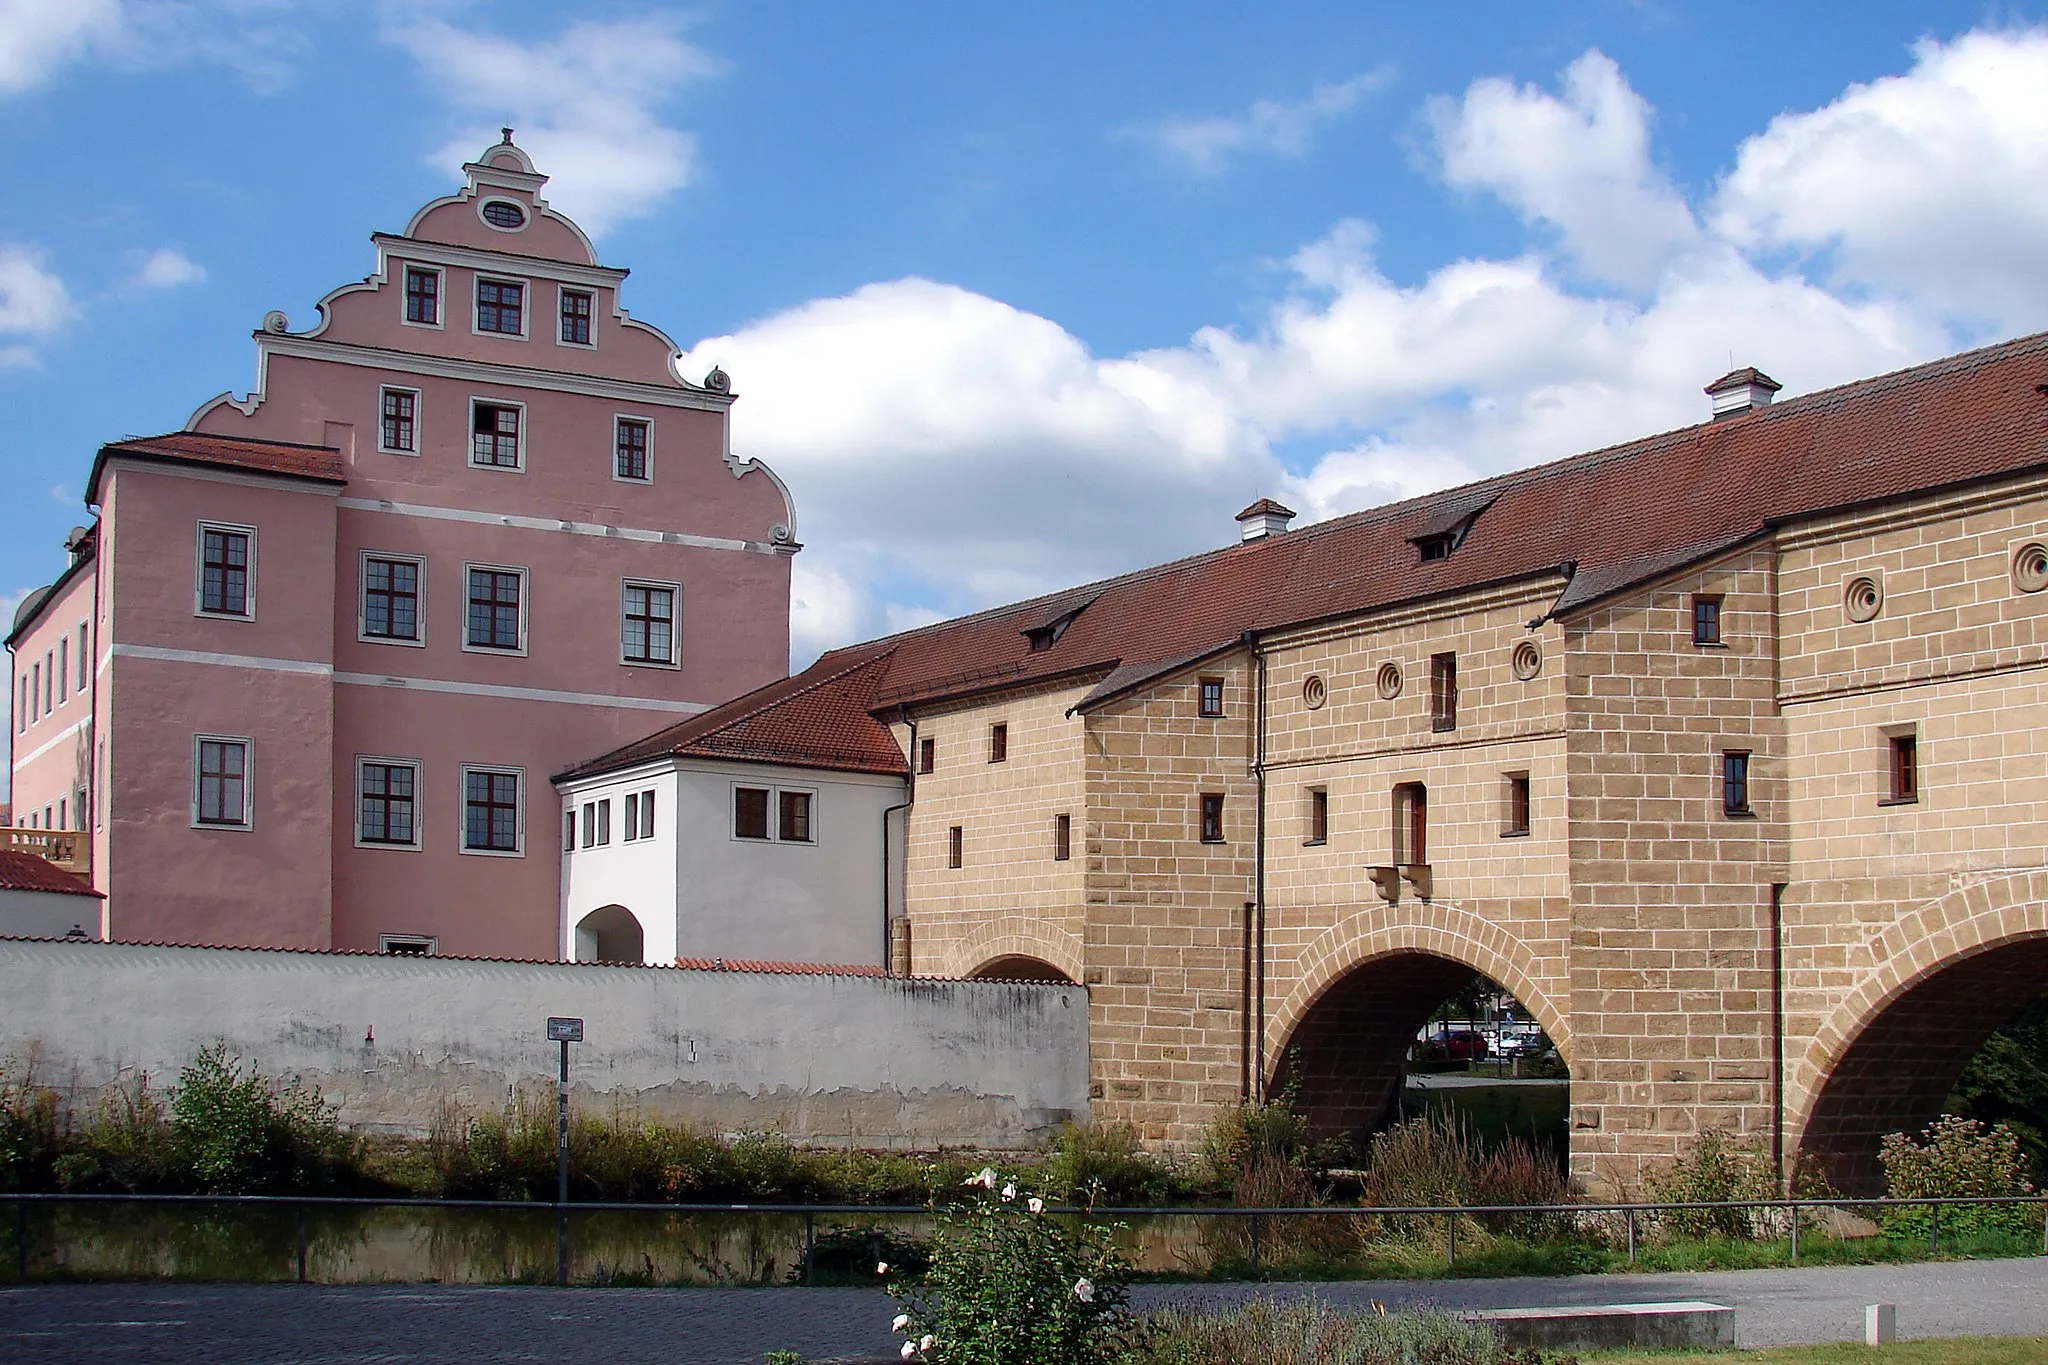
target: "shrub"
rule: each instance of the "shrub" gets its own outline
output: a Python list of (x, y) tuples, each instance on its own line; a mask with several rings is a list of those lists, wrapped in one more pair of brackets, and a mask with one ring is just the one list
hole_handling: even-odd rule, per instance
[[(1956, 1198), (2030, 1195), (2036, 1190), (2026, 1177), (2027, 1161), (2017, 1135), (2003, 1123), (1986, 1130), (1978, 1120), (1943, 1115), (1925, 1130), (1919, 1144), (1902, 1132), (1884, 1137), (1879, 1154), (1886, 1173), (1888, 1194), (1897, 1198)], [(1990, 1232), (2024, 1234), (2039, 1226), (2038, 1206), (2017, 1204), (1947, 1206), (1941, 1210), (1941, 1226), (1957, 1233)], [(1926, 1206), (1887, 1209), (1880, 1223), (1886, 1236), (1926, 1238), (1932, 1233), (1933, 1211)]]
[(1307, 1120), (1294, 1109), (1292, 1088), (1269, 1102), (1241, 1104), (1221, 1111), (1209, 1126), (1202, 1143), (1202, 1162), (1208, 1182), (1216, 1189), (1235, 1193), (1242, 1178), (1251, 1170), (1268, 1168), (1276, 1163), (1305, 1171), (1327, 1154), (1318, 1150)]
[[(1768, 1200), (1780, 1197), (1778, 1178), (1771, 1157), (1758, 1140), (1737, 1137), (1719, 1129), (1701, 1132), (1683, 1157), (1646, 1175), (1646, 1186), (1655, 1202), (1694, 1203)], [(1778, 1220), (1769, 1209), (1701, 1209), (1666, 1211), (1655, 1215), (1657, 1223), (1671, 1235), (1694, 1238), (1714, 1236), (1747, 1239), (1772, 1229)]]
[(932, 1245), (930, 1268), (916, 1281), (897, 1275), (886, 1287), (905, 1306), (895, 1325), (906, 1338), (906, 1357), (948, 1365), (1108, 1365), (1127, 1357), (1132, 1329), (1124, 1284), (1130, 1269), (1114, 1247), (1115, 1228), (1039, 1212), (1040, 1200), (1020, 1194), (1012, 1183), (995, 1192), (996, 1174), (984, 1168), (974, 1198), (944, 1215)]
[[(1434, 1109), (1422, 1117), (1381, 1131), (1370, 1142), (1363, 1192), (1365, 1203), (1383, 1205), (1557, 1205), (1577, 1202), (1578, 1192), (1554, 1159), (1523, 1138), (1511, 1138), (1489, 1149), (1464, 1120)], [(1484, 1215), (1481, 1222), (1496, 1231), (1563, 1233), (1568, 1215)]]
[(1491, 1329), (1438, 1310), (1357, 1313), (1338, 1310), (1312, 1296), (1281, 1301), (1258, 1297), (1240, 1307), (1217, 1309), (1168, 1308), (1147, 1321), (1135, 1365), (1235, 1365), (1255, 1361), (1262, 1365), (1539, 1365), (1535, 1352), (1508, 1352)]
[(1123, 1205), (1153, 1204), (1172, 1197), (1182, 1184), (1174, 1167), (1142, 1150), (1135, 1128), (1125, 1123), (1086, 1127), (1069, 1123), (1064, 1126), (1041, 1173), (1046, 1188), (1075, 1203)]
[(10, 1071), (0, 1071), (0, 1188), (15, 1190), (44, 1188), (64, 1149), (65, 1140), (58, 1094), (35, 1084), (32, 1066), (24, 1066), (18, 1076)]
[(186, 1177), (197, 1190), (208, 1193), (311, 1192), (343, 1184), (356, 1167), (354, 1145), (339, 1129), (335, 1113), (316, 1091), (294, 1078), (277, 1089), (254, 1067), (244, 1074), (240, 1060), (229, 1056), (223, 1043), (204, 1050), (182, 1072), (170, 1106), (174, 1148)]

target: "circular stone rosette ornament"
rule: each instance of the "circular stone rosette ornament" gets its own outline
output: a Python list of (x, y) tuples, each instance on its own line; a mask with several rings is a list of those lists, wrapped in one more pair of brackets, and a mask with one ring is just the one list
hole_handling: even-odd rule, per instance
[(1877, 579), (1868, 575), (1862, 575), (1850, 580), (1846, 587), (1844, 598), (1844, 609), (1850, 619), (1858, 623), (1871, 621), (1880, 613), (1883, 603), (1883, 590)]
[(1403, 675), (1400, 666), (1396, 663), (1389, 661), (1381, 665), (1376, 674), (1376, 688), (1379, 696), (1384, 699), (1391, 700), (1399, 696), (1403, 686)]

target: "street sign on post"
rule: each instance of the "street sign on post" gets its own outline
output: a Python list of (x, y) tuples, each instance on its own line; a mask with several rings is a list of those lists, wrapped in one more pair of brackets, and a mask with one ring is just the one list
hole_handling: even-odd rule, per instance
[(569, 1044), (584, 1040), (584, 1020), (572, 1017), (549, 1017), (546, 1026), (546, 1037), (560, 1046), (558, 1105), (558, 1283), (565, 1287), (568, 1282), (567, 1201), (568, 1191), (569, 1129)]

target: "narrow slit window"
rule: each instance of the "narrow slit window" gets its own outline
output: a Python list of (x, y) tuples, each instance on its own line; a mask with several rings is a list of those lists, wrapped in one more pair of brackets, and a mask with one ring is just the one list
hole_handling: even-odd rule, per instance
[(577, 814), (572, 808), (564, 814), (563, 853), (575, 852), (577, 842)]
[(637, 793), (628, 793), (624, 799), (622, 840), (626, 842), (637, 841), (639, 824), (639, 797)]
[(1199, 796), (1199, 840), (1204, 843), (1225, 843), (1223, 816), (1225, 795), (1218, 793), (1204, 793)]
[(1055, 815), (1053, 834), (1053, 858), (1057, 861), (1066, 861), (1071, 859), (1071, 815), (1066, 813)]
[(1526, 773), (1511, 773), (1506, 776), (1507, 788), (1507, 799), (1503, 835), (1527, 835), (1531, 829), (1531, 793), (1530, 776)]
[(935, 767), (935, 738), (927, 737), (920, 740), (919, 749), (918, 770), (920, 774), (929, 774), (933, 772)]
[(1006, 723), (998, 723), (991, 726), (989, 744), (989, 763), (1004, 763), (1007, 759), (1008, 743), (1008, 728)]
[(948, 833), (948, 868), (959, 869), (963, 866), (964, 839), (962, 826), (950, 826)]
[(1328, 839), (1328, 790), (1320, 787), (1308, 789), (1308, 834), (1305, 842), (1310, 845), (1325, 845)]
[(1455, 653), (1447, 652), (1431, 656), (1430, 692), (1432, 731), (1447, 732), (1455, 729), (1457, 724), (1458, 694), (1457, 657)]
[(1428, 805), (1426, 785), (1419, 783), (1406, 783), (1394, 787), (1393, 862), (1405, 866), (1427, 865), (1428, 860)]
[(1917, 801), (1919, 789), (1917, 734), (1907, 733), (1888, 736), (1889, 780), (1889, 801), (1896, 803), (1909, 803)]
[(655, 793), (651, 789), (641, 793), (639, 813), (639, 838), (643, 840), (650, 839), (654, 836), (655, 806)]
[(1752, 813), (1750, 791), (1750, 751), (1724, 751), (1723, 756), (1723, 799), (1724, 815), (1746, 815)]

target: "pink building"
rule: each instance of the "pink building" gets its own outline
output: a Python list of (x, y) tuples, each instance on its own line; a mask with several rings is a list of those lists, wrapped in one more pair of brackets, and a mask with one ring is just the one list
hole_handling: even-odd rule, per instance
[(625, 271), (599, 265), (589, 239), (538, 195), (545, 182), (509, 135), (466, 169), (467, 187), (420, 209), (402, 235), (376, 234), (377, 273), (326, 296), (316, 326), (293, 332), (280, 312), (263, 319), (255, 392), (204, 403), (181, 432), (103, 447), (86, 488), (96, 524), (73, 534), (67, 571), (24, 604), (10, 630), (14, 823), (86, 832), (92, 887), (106, 895), (102, 932), (115, 939), (557, 957), (562, 804), (548, 779), (560, 770), (786, 673), (792, 505), (776, 475), (728, 450), (729, 383), (719, 370), (691, 383), (675, 373), (676, 346), (619, 305)]

